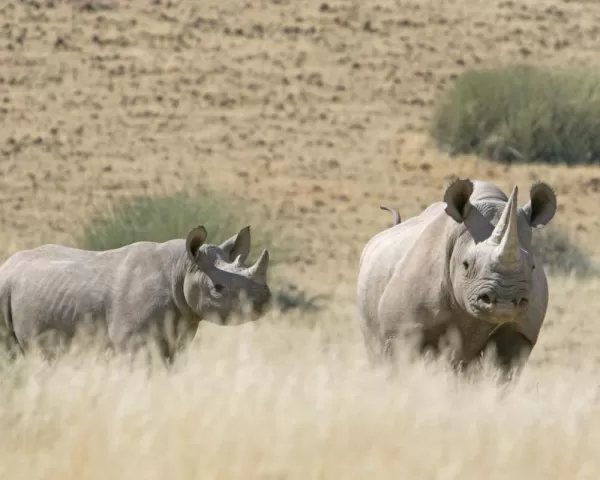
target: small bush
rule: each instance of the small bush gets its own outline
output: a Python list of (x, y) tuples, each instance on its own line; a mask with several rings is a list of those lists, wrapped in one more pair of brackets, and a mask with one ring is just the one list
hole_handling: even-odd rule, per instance
[(297, 286), (290, 284), (280, 285), (274, 295), (274, 301), (280, 311), (284, 313), (289, 310), (298, 309), (304, 312), (311, 313), (315, 313), (322, 310), (325, 306), (320, 301), (329, 300), (329, 296), (323, 294), (311, 296), (307, 295), (306, 292), (299, 290)]
[(442, 97), (434, 114), (430, 133), (439, 147), (453, 154), (463, 154), (474, 153), (503, 163), (520, 162), (543, 162), (553, 164), (600, 164), (600, 72), (591, 69), (575, 68), (550, 69), (528, 65), (517, 65), (508, 67), (471, 70), (458, 77), (453, 85)]
[(572, 274), (583, 277), (598, 274), (598, 268), (584, 251), (573, 242), (570, 236), (551, 225), (539, 230), (534, 230), (533, 235), (533, 242), (537, 258), (541, 259), (548, 272), (567, 275)]
[(225, 199), (214, 193), (201, 190), (192, 193), (184, 192), (154, 196), (140, 196), (122, 200), (105, 209), (97, 210), (88, 223), (84, 227), (82, 235), (75, 240), (81, 248), (93, 250), (103, 250), (117, 248), (138, 241), (149, 241), (162, 242), (175, 238), (185, 238), (191, 228), (203, 223), (207, 230), (209, 243), (217, 244), (234, 234), (248, 224), (252, 224), (252, 246), (251, 257), (255, 258), (263, 248), (268, 248), (273, 264), (280, 260), (284, 250), (278, 245), (274, 228), (268, 225), (251, 222), (250, 212), (239, 200)]

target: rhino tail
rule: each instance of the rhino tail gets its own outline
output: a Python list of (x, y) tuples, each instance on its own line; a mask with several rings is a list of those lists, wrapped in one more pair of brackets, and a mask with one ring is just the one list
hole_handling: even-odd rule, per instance
[(382, 205), (381, 207), (380, 205), (380, 209), (385, 210), (393, 214), (394, 218), (394, 222), (392, 226), (395, 226), (401, 223), (401, 217), (398, 211), (395, 209), (388, 207)]
[(6, 354), (13, 358), (16, 353), (22, 353), (23, 351), (22, 347), (17, 338), (14, 329), (10, 295), (3, 295), (2, 301), (0, 305), (0, 342)]

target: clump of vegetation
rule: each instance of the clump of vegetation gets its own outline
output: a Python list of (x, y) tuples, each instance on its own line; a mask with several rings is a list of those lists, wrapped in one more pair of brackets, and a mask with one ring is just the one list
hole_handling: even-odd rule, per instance
[(322, 301), (329, 299), (329, 297), (323, 294), (310, 296), (305, 292), (301, 290), (295, 285), (287, 283), (278, 288), (274, 296), (276, 304), (280, 311), (284, 313), (289, 310), (298, 309), (304, 312), (311, 313), (315, 313), (323, 309), (323, 305)]
[(117, 248), (138, 241), (149, 241), (162, 242), (175, 238), (185, 238), (191, 228), (202, 223), (207, 228), (209, 242), (217, 244), (234, 234), (248, 224), (252, 224), (252, 255), (256, 256), (264, 247), (270, 250), (272, 265), (281, 260), (284, 249), (279, 245), (275, 229), (263, 223), (253, 222), (250, 210), (237, 199), (225, 198), (215, 193), (200, 189), (192, 193), (185, 191), (155, 196), (139, 196), (120, 200), (106, 209), (98, 209), (84, 227), (82, 235), (77, 240), (77, 244), (82, 248), (93, 250), (103, 250)]
[(533, 242), (536, 254), (541, 260), (548, 271), (559, 274), (575, 275), (581, 277), (585, 277), (598, 274), (598, 268), (590, 258), (589, 255), (574, 242), (569, 235), (552, 225), (548, 226), (539, 230), (534, 230), (533, 235)]
[[(107, 208), (97, 210), (83, 229), (82, 233), (75, 241), (79, 247), (96, 251), (116, 248), (139, 241), (149, 241), (162, 242), (175, 238), (185, 238), (191, 228), (202, 223), (208, 231), (208, 242), (218, 244), (238, 231), (245, 225), (252, 224), (252, 250), (247, 262), (252, 263), (265, 247), (270, 251), (270, 264), (275, 265), (284, 261), (289, 251), (279, 226), (251, 220), (257, 218), (239, 199), (225, 198), (218, 194), (204, 190), (198, 190), (190, 193), (185, 191), (155, 196), (140, 196), (120, 200)], [(272, 287), (274, 300), (282, 311), (293, 309), (305, 312), (313, 312), (320, 309), (316, 298), (309, 297), (295, 286), (288, 284), (281, 284), (275, 279)]]
[(530, 65), (514, 65), (506, 67), (470, 70), (458, 77), (454, 83), (442, 96), (435, 112), (430, 132), (439, 147), (453, 154), (465, 154), (472, 153), (503, 163), (519, 162), (559, 164), (600, 164), (600, 72), (589, 68), (546, 68)]

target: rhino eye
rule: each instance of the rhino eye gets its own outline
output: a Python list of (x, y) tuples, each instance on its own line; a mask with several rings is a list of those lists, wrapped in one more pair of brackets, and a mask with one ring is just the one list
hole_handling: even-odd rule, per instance
[(534, 263), (531, 267), (532, 272), (534, 269), (535, 271), (536, 266), (535, 268), (535, 264)]
[(224, 286), (220, 284), (215, 284), (214, 287), (213, 287), (216, 293), (220, 293), (224, 290)]
[(466, 260), (462, 262), (462, 264), (465, 270), (466, 270), (470, 267), (469, 266), (468, 260), (467, 262)]

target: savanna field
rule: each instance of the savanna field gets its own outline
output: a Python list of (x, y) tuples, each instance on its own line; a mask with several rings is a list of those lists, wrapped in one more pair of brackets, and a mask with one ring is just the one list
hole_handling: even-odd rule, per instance
[[(293, 1), (43, 0), (1, 3), (0, 12), (0, 257), (47, 242), (101, 250), (144, 239), (161, 241), (186, 234), (194, 225), (205, 224), (213, 244), (252, 224), (252, 259), (266, 246), (271, 252), (270, 282), (278, 307), (256, 323), (235, 326), (201, 325), (192, 345), (170, 369), (129, 363), (89, 344), (49, 363), (35, 356), (2, 361), (0, 371), (0, 479), (365, 479), (532, 479), (596, 479), (600, 477), (600, 348), (600, 281), (596, 265), (600, 259), (600, 74), (596, 64), (600, 47), (600, 4), (587, 1)], [(454, 176), (493, 180), (508, 193), (518, 183), (520, 205), (524, 204), (532, 181), (545, 180), (555, 189), (560, 207), (549, 228), (533, 233), (549, 274), (550, 298), (547, 318), (520, 382), (500, 388), (491, 367), (459, 377), (434, 361), (403, 365), (401, 376), (369, 367), (357, 322), (355, 292), (360, 252), (367, 240), (393, 221), (380, 205), (396, 207), (404, 220), (438, 200)]]

